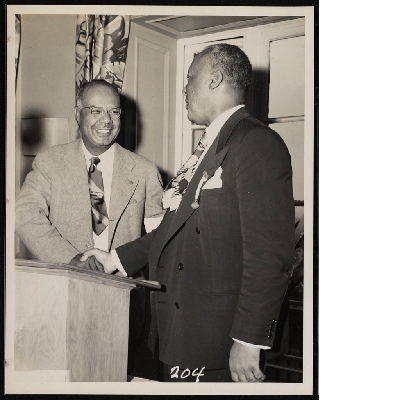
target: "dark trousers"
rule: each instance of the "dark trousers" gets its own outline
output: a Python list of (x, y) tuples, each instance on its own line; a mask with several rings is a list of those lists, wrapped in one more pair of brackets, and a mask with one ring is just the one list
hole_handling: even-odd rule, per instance
[(138, 345), (144, 340), (144, 336), (146, 309), (147, 303), (145, 297), (145, 290), (142, 288), (134, 288), (130, 293), (129, 327), (128, 354), (128, 375), (135, 375), (136, 366), (136, 361)]
[[(199, 370), (190, 371), (187, 369), (180, 369), (178, 370), (172, 366), (163, 363), (164, 382), (196, 382)], [(204, 370), (200, 372), (202, 376), (198, 376), (198, 382), (233, 382), (231, 377), (230, 368), (225, 369), (209, 370)]]

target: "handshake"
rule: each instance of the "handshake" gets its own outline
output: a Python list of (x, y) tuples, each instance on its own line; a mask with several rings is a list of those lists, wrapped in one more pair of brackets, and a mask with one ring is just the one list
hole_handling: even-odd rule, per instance
[[(110, 253), (97, 249), (93, 249), (87, 251), (83, 253), (77, 254), (69, 263), (69, 265), (77, 266), (83, 268), (111, 274), (118, 270)], [(124, 276), (119, 270), (115, 275)]]

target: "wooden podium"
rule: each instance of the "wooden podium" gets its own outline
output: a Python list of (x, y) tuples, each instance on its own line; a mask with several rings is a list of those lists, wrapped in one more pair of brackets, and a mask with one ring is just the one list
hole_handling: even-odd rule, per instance
[(84, 269), (63, 264), (50, 264), (37, 261), (15, 260), (15, 373), (21, 381), (120, 382), (127, 382), (127, 369), (130, 290), (141, 286), (157, 289), (161, 286), (156, 282), (140, 281)]

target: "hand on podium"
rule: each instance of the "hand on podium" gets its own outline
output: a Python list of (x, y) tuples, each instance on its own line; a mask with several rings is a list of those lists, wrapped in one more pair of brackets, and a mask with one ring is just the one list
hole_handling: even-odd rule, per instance
[(90, 269), (110, 274), (114, 272), (117, 268), (114, 263), (110, 253), (97, 249), (92, 249), (83, 253), (83, 255), (80, 259), (81, 262), (84, 262), (89, 259), (93, 259), (95, 262), (89, 262)]
[(93, 256), (90, 257), (83, 261), (81, 261), (81, 259), (83, 255), (83, 253), (79, 253), (81, 254), (77, 254), (74, 258), (73, 257), (69, 263), (69, 265), (76, 266), (85, 269), (100, 270), (104, 270), (104, 269), (100, 262)]

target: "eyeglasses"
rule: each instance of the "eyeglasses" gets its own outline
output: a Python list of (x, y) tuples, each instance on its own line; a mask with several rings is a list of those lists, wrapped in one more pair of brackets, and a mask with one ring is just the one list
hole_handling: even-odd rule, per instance
[[(105, 112), (106, 111), (102, 108), (100, 107), (91, 106), (87, 107), (82, 107), (83, 109), (85, 108), (89, 109), (89, 111), (92, 115), (96, 116), (100, 116), (104, 114)], [(107, 112), (110, 116), (112, 118), (119, 118), (121, 114), (122, 110), (119, 108), (110, 108)]]

